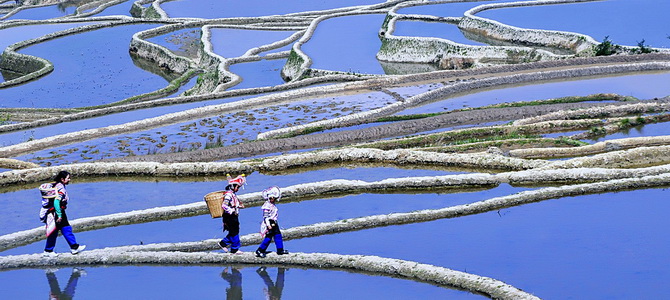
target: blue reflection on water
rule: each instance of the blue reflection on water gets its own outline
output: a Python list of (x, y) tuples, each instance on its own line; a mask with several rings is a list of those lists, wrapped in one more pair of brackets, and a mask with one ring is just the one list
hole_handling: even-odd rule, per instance
[(449, 289), (429, 284), (384, 276), (369, 275), (344, 271), (309, 269), (290, 267), (262, 267), (250, 265), (218, 266), (138, 266), (94, 267), (51, 269), (29, 269), (0, 272), (0, 288), (5, 299), (34, 299), (60, 297), (57, 299), (213, 299), (297, 299), (433, 299), (437, 298), (460, 299), (479, 299), (483, 297), (463, 291)]
[(361, 15), (341, 17), (322, 21), (316, 29), (312, 38), (302, 46), (302, 51), (314, 60), (311, 68), (367, 74), (385, 74), (375, 55), (382, 44), (377, 35), (385, 15), (377, 15)]
[(613, 43), (622, 45), (637, 46), (638, 42), (645, 40), (645, 45), (655, 47), (670, 48), (670, 41), (667, 37), (670, 32), (668, 30), (667, 13), (670, 9), (670, 2), (663, 0), (609, 0), (578, 3), (507, 8), (488, 10), (478, 13), (477, 16), (488, 18), (510, 25), (518, 27), (575, 32), (588, 35), (601, 42), (607, 35)]
[(563, 198), (499, 210), (501, 211), (423, 223), (372, 229), (291, 241), (287, 242), (287, 248), (304, 252), (331, 252), (345, 254), (370, 254), (418, 261), (495, 278), (545, 299), (658, 299), (666, 297), (662, 287), (670, 278), (670, 256), (670, 235), (665, 234), (670, 222), (665, 213), (670, 207), (670, 202), (666, 201), (667, 189), (649, 189), (633, 191)]
[(285, 59), (265, 60), (235, 64), (230, 66), (230, 71), (242, 77), (242, 82), (229, 89), (237, 89), (250, 88), (274, 86), (285, 83), (281, 77), (280, 72), (286, 61)]
[(44, 58), (54, 63), (54, 71), (37, 80), (18, 86), (0, 90), (1, 104), (6, 107), (46, 107), (67, 108), (97, 105), (118, 101), (136, 95), (160, 89), (167, 85), (166, 79), (136, 67), (128, 55), (128, 44), (132, 34), (157, 26), (144, 24), (112, 27), (67, 36), (28, 47), (18, 52)]

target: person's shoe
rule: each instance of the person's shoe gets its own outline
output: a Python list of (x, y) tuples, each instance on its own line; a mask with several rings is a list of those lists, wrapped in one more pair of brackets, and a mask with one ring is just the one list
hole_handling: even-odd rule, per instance
[(222, 241), (220, 241), (217, 243), (220, 248), (225, 252), (229, 252), (229, 250), (226, 246)]
[(78, 267), (74, 267), (72, 273), (74, 274), (78, 274), (80, 276), (86, 276), (87, 274), (87, 272), (83, 269)]
[(277, 253), (278, 255), (282, 255), (289, 254), (289, 252), (283, 249), (277, 249)]
[(256, 257), (264, 258), (266, 257), (266, 253), (260, 249), (259, 249), (255, 251)]
[(56, 268), (49, 268), (45, 269), (45, 272), (48, 273), (54, 273), (58, 271), (60, 269)]
[(58, 254), (56, 252), (50, 251), (44, 251), (42, 255), (44, 257), (53, 258), (57, 257)]
[(75, 249), (71, 249), (70, 251), (72, 255), (75, 255), (83, 251), (86, 247), (86, 245), (79, 245), (78, 248)]

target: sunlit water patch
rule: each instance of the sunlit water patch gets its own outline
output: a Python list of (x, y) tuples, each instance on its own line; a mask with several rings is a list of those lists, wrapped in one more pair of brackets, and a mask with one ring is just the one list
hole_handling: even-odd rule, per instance
[(131, 36), (136, 32), (156, 26), (147, 24), (121, 26), (96, 30), (68, 36), (38, 44), (21, 50), (18, 52), (48, 59), (54, 64), (54, 71), (39, 79), (22, 85), (6, 89), (0, 89), (0, 98), (4, 107), (54, 107), (65, 108), (97, 105), (115, 102), (135, 95), (153, 91), (164, 87), (168, 84), (165, 79), (136, 67), (128, 55), (128, 44)]
[(344, 254), (366, 254), (405, 259), (442, 266), (498, 279), (542, 298), (553, 299), (583, 298), (630, 299), (655, 299), (664, 297), (664, 292), (659, 289), (670, 277), (670, 272), (666, 267), (670, 262), (667, 254), (670, 250), (670, 236), (664, 233), (670, 222), (664, 213), (670, 204), (665, 198), (666, 189), (652, 189), (575, 197), (546, 201), (475, 215), (416, 224), (379, 228), (291, 241), (288, 248), (306, 252), (327, 251)]
[(243, 299), (341, 299), (370, 299), (384, 297), (378, 299), (410, 298), (421, 299), (442, 298), (455, 299), (483, 299), (484, 297), (467, 292), (404, 279), (337, 270), (325, 270), (290, 267), (234, 265), (222, 265), (218, 266), (134, 266), (94, 267), (51, 269), (26, 269), (0, 272), (0, 286), (6, 299), (37, 299), (45, 297), (63, 299), (128, 298), (128, 292), (132, 291), (132, 298), (153, 299), (203, 299), (208, 298)]
[(303, 52), (313, 59), (312, 68), (330, 70), (360, 74), (384, 74), (384, 71), (376, 58), (376, 53), (380, 50), (381, 42), (377, 35), (386, 15), (363, 15), (349, 16), (325, 20), (321, 22), (315, 31), (313, 36), (302, 48)]
[(579, 80), (565, 80), (523, 85), (489, 90), (476, 90), (471, 93), (431, 103), (402, 111), (398, 115), (440, 112), (471, 107), (480, 107), (500, 103), (538, 100), (574, 96), (582, 96), (600, 93), (613, 93), (625, 96), (632, 96), (642, 99), (660, 98), (670, 95), (670, 86), (666, 83), (670, 81), (670, 71), (660, 73), (650, 73), (630, 75), (623, 75), (595, 78), (586, 78)]
[(236, 89), (250, 88), (274, 86), (285, 83), (281, 77), (280, 72), (286, 61), (285, 59), (264, 60), (244, 63), (235, 64), (230, 67), (230, 71), (236, 74), (242, 78), (242, 82), (230, 88), (231, 90)]
[(217, 18), (240, 17), (252, 17), (278, 15), (308, 11), (315, 11), (354, 6), (367, 5), (386, 2), (382, 0), (352, 0), (330, 1), (316, 1), (290, 0), (279, 2), (270, 2), (263, 0), (235, 1), (236, 0), (180, 0), (161, 3), (161, 7), (171, 18), (186, 17), (193, 17), (213, 19)]
[(639, 0), (635, 1), (623, 0), (609, 0), (605, 1), (599, 1), (552, 5), (543, 5), (507, 8), (487, 10), (477, 14), (477, 16), (488, 18), (517, 27), (575, 32), (588, 35), (599, 41), (603, 41), (607, 35), (614, 44), (633, 46), (644, 40), (645, 45), (655, 47), (670, 48), (670, 43), (667, 19), (667, 13), (670, 9), (670, 2), (663, 0)]
[(446, 39), (457, 43), (469, 45), (487, 45), (484, 43), (470, 40), (465, 37), (460, 29), (454, 24), (431, 22), (407, 21), (402, 21), (400, 22), (396, 22), (396, 26), (393, 35), (398, 36), (436, 37)]
[(210, 38), (213, 48), (213, 52), (226, 58), (232, 58), (241, 56), (250, 49), (280, 41), (291, 36), (295, 32), (289, 31), (250, 30), (219, 28), (212, 28)]

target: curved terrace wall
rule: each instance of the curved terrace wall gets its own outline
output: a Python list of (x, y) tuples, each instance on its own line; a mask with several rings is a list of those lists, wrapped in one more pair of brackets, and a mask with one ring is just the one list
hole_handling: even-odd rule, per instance
[[(395, 13), (399, 9), (408, 5), (397, 5), (388, 15), (379, 32), (379, 37), (383, 43), (376, 56), (378, 60), (385, 62), (410, 63), (430, 63), (438, 65), (443, 69), (458, 69), (484, 65), (494, 62), (501, 63), (517, 63), (556, 59), (561, 57), (546, 51), (526, 47), (496, 46), (477, 46), (460, 44), (446, 39), (427, 37), (394, 36), (396, 21), (403, 20), (425, 21), (428, 17), (419, 15), (404, 15)], [(454, 18), (433, 18), (429, 20), (449, 23), (458, 20)]]
[[(484, 169), (513, 170), (540, 169), (546, 170), (572, 168), (639, 168), (640, 163), (647, 165), (664, 165), (670, 163), (670, 154), (668, 146), (663, 143), (668, 139), (659, 137), (646, 141), (636, 141), (638, 148), (623, 150), (613, 148), (606, 152), (587, 157), (581, 157), (560, 161), (549, 162), (540, 160), (533, 160), (488, 153), (461, 154), (439, 153), (403, 149), (393, 150), (363, 149), (349, 148), (273, 157), (260, 160), (252, 160), (236, 162), (223, 162), (173, 163), (167, 164), (151, 162), (141, 162), (125, 163), (121, 162), (105, 163), (85, 163), (0, 172), (0, 186), (48, 181), (60, 170), (67, 169), (76, 177), (115, 176), (185, 176), (250, 173), (255, 172), (273, 172), (297, 168), (303, 168), (338, 162), (369, 163), (381, 163), (393, 165), (429, 166), (433, 165), (474, 168), (480, 170)], [(561, 174), (563, 181), (569, 181), (569, 171)], [(579, 176), (598, 176), (595, 170), (590, 174), (584, 174)], [(641, 162), (633, 161), (627, 157), (639, 157)], [(537, 181), (548, 181), (541, 176), (537, 175)], [(609, 171), (614, 175), (625, 171)], [(645, 174), (640, 169), (637, 174)], [(507, 179), (497, 182), (509, 182)], [(664, 145), (655, 147), (656, 143)], [(618, 143), (615, 139), (612, 143)]]
[(162, 46), (148, 42), (144, 39), (151, 37), (181, 29), (190, 28), (194, 27), (193, 24), (186, 25), (182, 24), (170, 24), (172, 25), (161, 26), (157, 28), (143, 31), (133, 34), (130, 44), (130, 53), (156, 63), (159, 67), (164, 68), (176, 73), (184, 73), (189, 70), (195, 68), (195, 63), (192, 59), (176, 55), (168, 49)]
[[(391, 178), (380, 181), (370, 182), (355, 180), (334, 180), (301, 184), (283, 188), (287, 202), (329, 195), (337, 195), (378, 192), (436, 189), (440, 190), (473, 187), (492, 187), (502, 183), (517, 184), (545, 184), (553, 182), (569, 182), (573, 185), (537, 189), (468, 204), (454, 206), (441, 209), (363, 217), (298, 227), (286, 230), (284, 235), (286, 239), (298, 238), (384, 226), (422, 222), (492, 211), (507, 207), (563, 197), (625, 190), (635, 188), (648, 188), (666, 186), (670, 184), (670, 169), (668, 165), (655, 167), (631, 169), (580, 168), (565, 170), (534, 170), (495, 174), (487, 174), (481, 173), (424, 177)], [(71, 220), (71, 224), (79, 232), (131, 224), (174, 219), (209, 213), (204, 200), (192, 203), (174, 206), (153, 208)], [(44, 239), (44, 227), (31, 229), (0, 236), (0, 251), (28, 244)], [(263, 200), (259, 192), (240, 195), (240, 198), (248, 208), (262, 205)], [(257, 233), (242, 237), (242, 242), (247, 245), (261, 242)], [(198, 249), (188, 249), (192, 251), (215, 250), (217, 245), (213, 242)], [(575, 182), (591, 182), (578, 184)]]
[(465, 12), (463, 17), (458, 25), (460, 29), (471, 32), (485, 37), (509, 42), (517, 44), (534, 45), (566, 49), (574, 51), (576, 55), (587, 56), (592, 56), (594, 53), (594, 47), (599, 43), (589, 36), (581, 34), (561, 31), (555, 31), (520, 28), (508, 25), (492, 20), (476, 16), (475, 14), (485, 10), (498, 8), (511, 7), (531, 6), (549, 4), (570, 3), (591, 2), (596, 0), (541, 0), (539, 1), (517, 2), (490, 4), (486, 4), (475, 7)]
[(10, 71), (24, 75), (12, 80), (0, 82), (0, 88), (2, 88), (16, 85), (39, 78), (53, 71), (54, 68), (52, 63), (45, 59), (15, 52), (15, 51), (22, 47), (15, 45), (10, 46), (4, 50), (0, 59), (0, 69), (10, 70)]

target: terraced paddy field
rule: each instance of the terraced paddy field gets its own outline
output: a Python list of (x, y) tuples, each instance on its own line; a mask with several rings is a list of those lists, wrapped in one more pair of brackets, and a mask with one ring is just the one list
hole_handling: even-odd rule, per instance
[[(623, 1), (551, 0), (527, 1), (375, 1), (303, 2), (156, 0), (122, 1), (0, 0), (0, 191), (4, 217), (0, 221), (0, 298), (37, 298), (46, 295), (82, 298), (162, 298), (224, 297), (228, 299), (289, 298), (370, 298), (619, 299), (660, 298), (668, 278), (665, 195), (670, 182), (670, 84), (670, 47), (665, 19), (657, 14), (668, 4), (660, 0)], [(73, 256), (59, 237), (55, 257), (44, 257), (44, 225), (38, 221), (39, 183), (48, 182), (61, 169), (72, 173), (68, 214), (78, 240), (87, 250)], [(203, 195), (225, 188), (227, 174), (248, 174), (248, 184), (238, 194), (247, 207), (240, 212), (242, 254), (223, 253), (216, 243), (225, 236), (220, 219), (210, 217)], [(284, 193), (278, 207), (288, 255), (255, 256), (263, 201), (260, 191), (278, 185)], [(599, 17), (626, 21), (613, 24)]]

